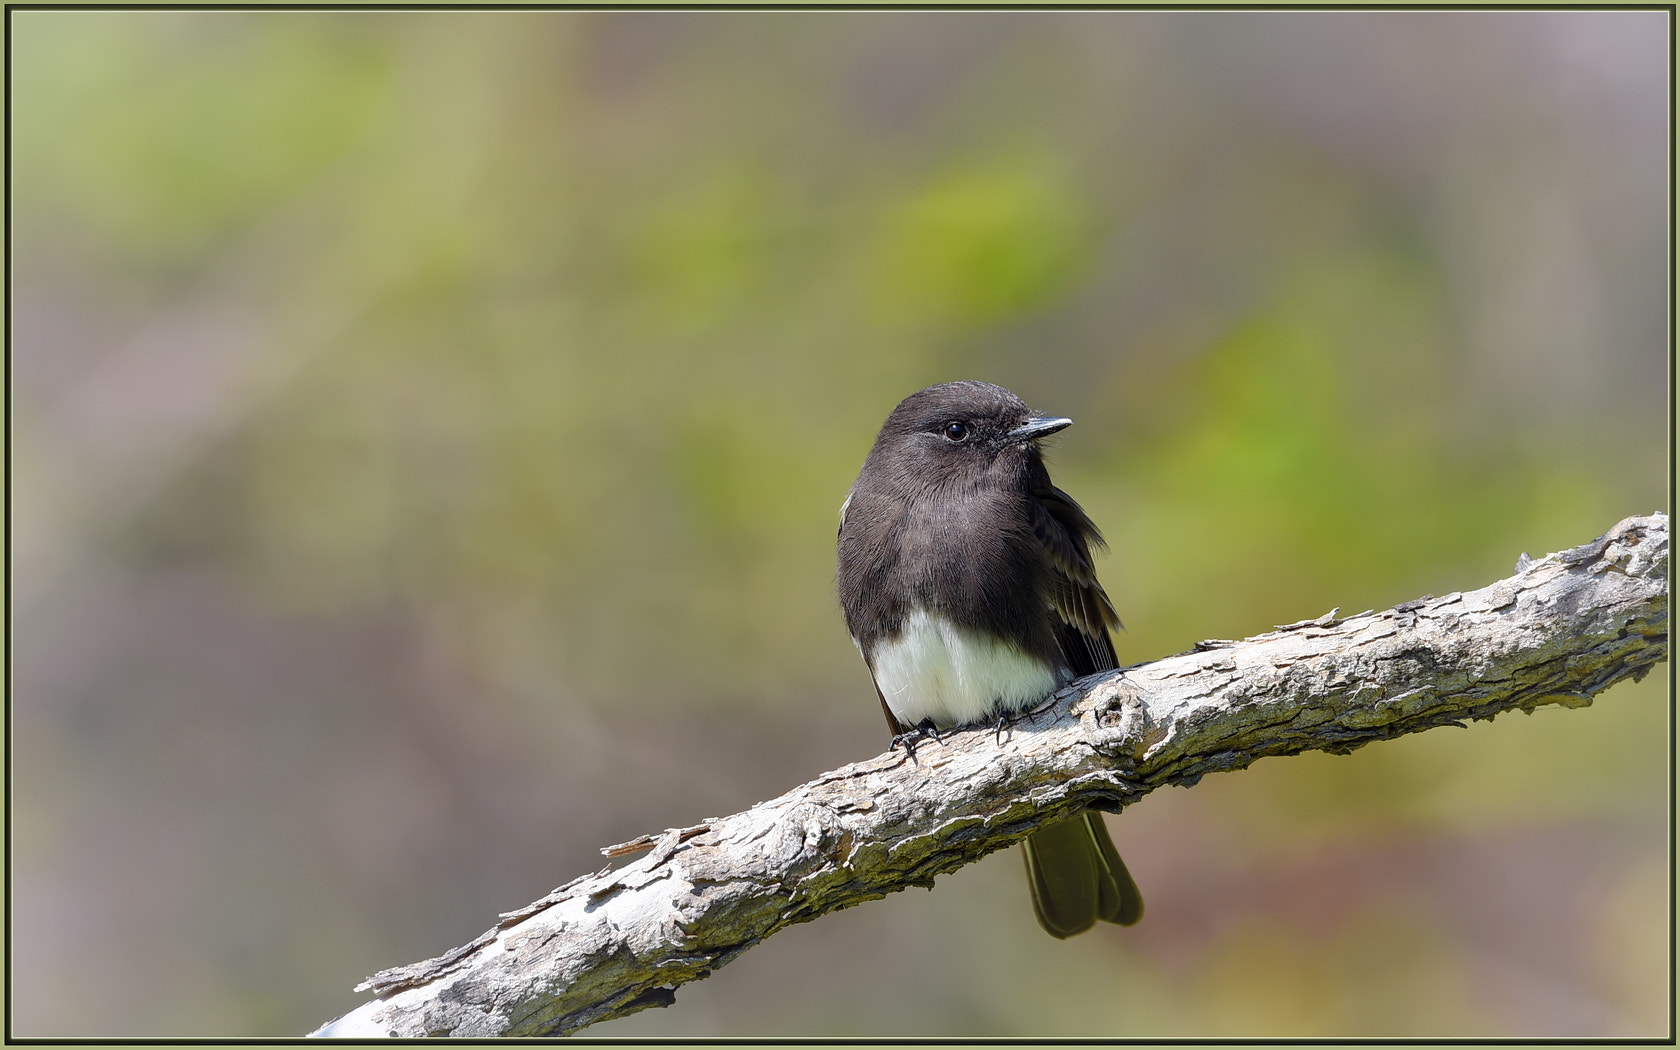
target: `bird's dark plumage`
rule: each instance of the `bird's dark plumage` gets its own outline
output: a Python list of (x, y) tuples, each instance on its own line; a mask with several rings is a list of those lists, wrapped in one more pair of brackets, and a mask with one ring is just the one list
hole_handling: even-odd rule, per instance
[[(1109, 631), (1120, 622), (1092, 569), (1091, 551), (1103, 544), (1096, 526), (1072, 498), (1052, 484), (1037, 442), (1072, 421), (1034, 417), (1020, 398), (993, 383), (962, 381), (931, 386), (906, 398), (889, 414), (842, 509), (838, 545), (838, 585), (849, 631), (868, 664), (892, 733), (901, 734), (926, 721), (938, 728), (983, 721), (1027, 707), (1073, 678), (1118, 666)], [(1026, 845), (1036, 913), (1044, 928), (1059, 938), (1081, 932), (1099, 919), (1129, 924), (1141, 915), (1141, 900), (1098, 815), (1089, 811), (1036, 832)]]

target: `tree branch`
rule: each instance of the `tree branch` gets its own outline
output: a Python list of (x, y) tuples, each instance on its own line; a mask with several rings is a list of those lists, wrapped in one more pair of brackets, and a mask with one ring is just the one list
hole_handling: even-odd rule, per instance
[(1628, 517), (1595, 542), (1518, 566), (1516, 575), (1478, 590), (1406, 602), (1390, 610), (1340, 618), (1333, 612), (1239, 642), (1209, 641), (1185, 654), (1076, 681), (995, 739), (991, 726), (958, 731), (919, 745), (912, 760), (899, 750), (844, 767), (740, 813), (603, 850), (613, 856), (652, 849), (628, 866), (579, 878), (502, 919), (481, 937), (438, 958), (382, 972), (358, 987), (378, 997), (313, 1034), (323, 1036), (548, 1036), (674, 1001), (674, 987), (706, 976), (784, 927), (932, 880), (1025, 837), (1037, 826), (1088, 805), (1115, 812), (1165, 784), (1192, 785), (1208, 772), (1242, 769), (1260, 757), (1318, 750), (1345, 753), (1374, 740), (1550, 704), (1585, 707), (1597, 693), (1666, 659), (1668, 638), (1668, 517)]

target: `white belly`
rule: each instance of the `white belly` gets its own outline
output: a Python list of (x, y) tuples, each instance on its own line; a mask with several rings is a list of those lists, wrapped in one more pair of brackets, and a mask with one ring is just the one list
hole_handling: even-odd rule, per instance
[(992, 636), (974, 633), (919, 609), (911, 613), (898, 637), (876, 645), (873, 674), (886, 704), (900, 722), (913, 727), (928, 718), (941, 728), (989, 720), (1002, 712), (1021, 710), (1046, 696), (1065, 682), (1060, 671)]

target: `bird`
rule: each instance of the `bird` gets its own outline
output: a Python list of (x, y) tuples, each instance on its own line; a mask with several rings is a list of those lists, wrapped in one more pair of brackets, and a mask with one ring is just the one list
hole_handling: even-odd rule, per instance
[[(896, 747), (902, 743), (912, 755), (918, 738), (948, 728), (1005, 721), (1075, 678), (1119, 667), (1110, 633), (1121, 621), (1094, 573), (1091, 552), (1105, 548), (1099, 529), (1074, 499), (1051, 482), (1039, 442), (1071, 425), (1071, 418), (1034, 415), (1022, 398), (993, 383), (965, 380), (932, 385), (903, 399), (888, 415), (841, 507), (837, 547), (837, 590), (849, 633), (867, 665)], [(1143, 901), (1098, 812), (1088, 809), (1035, 830), (1023, 843), (1035, 917), (1046, 933), (1063, 940), (1103, 922), (1132, 925), (1142, 917)]]

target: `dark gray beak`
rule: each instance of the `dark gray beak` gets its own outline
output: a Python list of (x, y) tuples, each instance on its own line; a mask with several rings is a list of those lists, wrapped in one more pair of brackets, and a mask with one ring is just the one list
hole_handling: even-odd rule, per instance
[(1028, 419), (1020, 426), (1010, 431), (1005, 437), (1011, 442), (1021, 442), (1039, 439), (1060, 431), (1073, 424), (1073, 420), (1061, 417), (1033, 417)]

